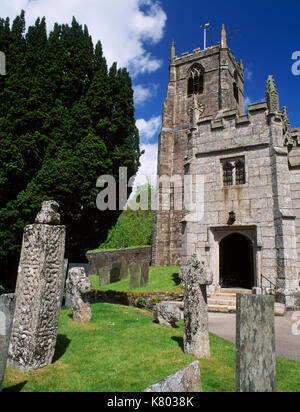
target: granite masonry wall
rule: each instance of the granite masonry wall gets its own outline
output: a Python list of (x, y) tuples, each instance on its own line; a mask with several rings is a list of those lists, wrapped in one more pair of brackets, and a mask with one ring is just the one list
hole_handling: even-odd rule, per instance
[(89, 274), (97, 274), (102, 267), (108, 267), (108, 270), (112, 270), (114, 265), (120, 263), (122, 258), (125, 258), (128, 266), (132, 263), (137, 263), (141, 264), (146, 261), (151, 265), (152, 250), (151, 246), (147, 247), (142, 247), (121, 249), (100, 251), (92, 252), (87, 252), (86, 256), (89, 263)]

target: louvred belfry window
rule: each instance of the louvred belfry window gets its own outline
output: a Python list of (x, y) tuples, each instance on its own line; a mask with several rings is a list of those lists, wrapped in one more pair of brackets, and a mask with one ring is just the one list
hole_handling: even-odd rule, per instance
[(202, 94), (204, 90), (204, 68), (200, 65), (198, 65), (193, 67), (190, 73), (188, 81), (188, 95), (198, 94)]
[(234, 97), (237, 103), (239, 103), (239, 95), (238, 80), (238, 76), (236, 70), (234, 76), (233, 91)]

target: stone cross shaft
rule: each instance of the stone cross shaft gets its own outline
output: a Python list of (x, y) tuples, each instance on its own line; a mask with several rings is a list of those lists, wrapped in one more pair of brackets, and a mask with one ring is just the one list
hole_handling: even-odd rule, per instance
[(211, 271), (205, 264), (204, 262), (199, 261), (197, 255), (193, 255), (181, 269), (180, 276), (184, 284), (185, 291), (184, 292), (184, 350), (186, 353), (193, 354), (198, 358), (206, 358), (210, 357), (210, 351), (208, 327), (208, 318), (207, 295), (206, 287), (212, 284), (213, 280), (213, 276)]
[(36, 219), (36, 223), (25, 227), (21, 254), (18, 271), (18, 277), (16, 289), (16, 304), (9, 351), (9, 365), (18, 369), (31, 370), (42, 368), (51, 364), (55, 350), (61, 301), (61, 294), (63, 279), (65, 244), (65, 226), (58, 225), (60, 218), (57, 212), (58, 204), (53, 201), (43, 203), (42, 209)]

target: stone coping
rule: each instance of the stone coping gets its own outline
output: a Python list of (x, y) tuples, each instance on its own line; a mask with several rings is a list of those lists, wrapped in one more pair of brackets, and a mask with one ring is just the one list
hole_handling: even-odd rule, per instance
[(97, 250), (93, 251), (88, 251), (85, 253), (90, 254), (103, 253), (110, 252), (114, 252), (128, 250), (136, 250), (143, 249), (152, 248), (152, 246), (142, 246), (140, 247), (131, 247), (127, 248), (113, 249)]

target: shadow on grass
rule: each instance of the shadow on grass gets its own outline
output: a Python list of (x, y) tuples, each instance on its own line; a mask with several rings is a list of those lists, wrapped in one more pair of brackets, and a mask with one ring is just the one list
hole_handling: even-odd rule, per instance
[(172, 277), (174, 282), (176, 286), (179, 286), (181, 284), (181, 280), (178, 273), (174, 273), (173, 275), (172, 273)]
[(178, 343), (179, 346), (182, 350), (184, 353), (184, 342), (182, 337), (172, 336), (174, 337), (171, 337), (172, 340)]
[(25, 381), (23, 382), (13, 386), (9, 387), (3, 389), (2, 392), (7, 392), (16, 393), (21, 392), (21, 391), (23, 388), (27, 383), (27, 381)]
[(54, 363), (60, 359), (65, 353), (66, 352), (69, 345), (70, 345), (71, 341), (66, 335), (58, 335), (57, 340), (55, 352), (53, 359), (53, 363)]
[[(170, 329), (170, 328), (173, 329), (179, 329), (180, 327), (175, 324), (173, 325), (175, 326), (169, 327), (171, 326), (166, 326), (161, 324), (162, 327)], [(159, 321), (158, 321), (154, 319), (152, 322), (152, 323), (160, 325)]]

